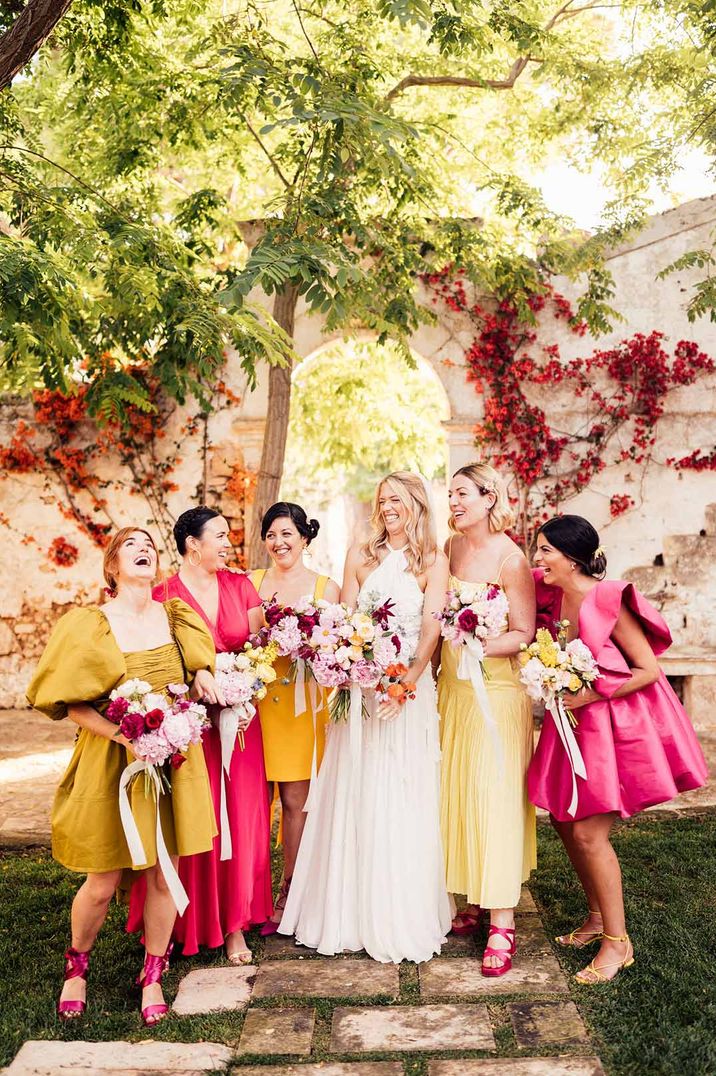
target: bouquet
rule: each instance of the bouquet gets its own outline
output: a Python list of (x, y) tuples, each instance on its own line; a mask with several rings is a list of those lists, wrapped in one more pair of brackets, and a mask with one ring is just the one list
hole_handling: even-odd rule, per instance
[(347, 720), (350, 712), (351, 688), (376, 689), (389, 666), (394, 666), (402, 645), (399, 635), (389, 632), (393, 603), (389, 600), (373, 607), (367, 598), (356, 611), (352, 612), (344, 605), (330, 604), (322, 610), (318, 625), (314, 628), (310, 641), (312, 652), (309, 661), (311, 671), (318, 683), (325, 687), (338, 689), (331, 700), (330, 711), (331, 721), (338, 722)]
[(580, 638), (566, 642), (566, 633), (570, 621), (564, 620), (557, 623), (558, 634), (556, 641), (546, 628), (537, 629), (535, 642), (523, 645), (520, 657), (521, 670), (520, 677), (531, 699), (543, 702), (552, 717), (569, 760), (572, 780), (572, 797), (567, 811), (573, 817), (576, 813), (578, 802), (577, 776), (587, 779), (586, 766), (573, 730), (578, 724), (572, 712), (565, 707), (563, 696), (566, 691), (577, 693), (595, 682), (599, 676), (599, 669), (592, 653)]
[(217, 654), (215, 679), (218, 687), (225, 699), (226, 705), (221, 712), (221, 717), (236, 722), (238, 739), (241, 750), (245, 750), (244, 731), (257, 712), (252, 700), (263, 700), (267, 691), (266, 685), (277, 678), (273, 666), (280, 649), (275, 642), (262, 643), (258, 640), (255, 645), (250, 642), (246, 643), (243, 650), (237, 653), (229, 652)]
[[(594, 683), (599, 676), (599, 671), (593, 654), (580, 638), (566, 642), (566, 630), (570, 623), (566, 620), (557, 623), (558, 635), (556, 641), (546, 628), (538, 628), (534, 642), (528, 646), (524, 643), (519, 658), (521, 666), (520, 677), (531, 699), (544, 702), (546, 709), (553, 710), (559, 701), (563, 707), (562, 694), (567, 691), (576, 693)], [(572, 712), (565, 708), (565, 712), (573, 728), (577, 722)]]
[(484, 644), (490, 638), (496, 637), (507, 623), (509, 608), (507, 599), (502, 589), (496, 585), (462, 583), (460, 587), (447, 592), (445, 608), (434, 616), (441, 622), (441, 635), (455, 646), (466, 646), (481, 663), (484, 659)]
[(204, 729), (209, 723), (205, 706), (188, 698), (189, 688), (184, 684), (169, 684), (165, 692), (154, 691), (148, 682), (132, 678), (111, 692), (109, 705), (106, 712), (107, 718), (119, 726), (119, 732), (127, 738), (146, 762), (145, 773), (145, 792), (153, 785), (152, 774), (156, 774), (162, 789), (171, 790), (166, 764), (177, 770), (184, 762), (189, 745), (200, 743)]
[(119, 732), (126, 737), (141, 756), (127, 765), (120, 776), (119, 789), (119, 812), (133, 866), (140, 867), (146, 865), (147, 857), (130, 805), (127, 790), (134, 778), (144, 772), (145, 795), (153, 788), (156, 799), (156, 847), (158, 860), (179, 915), (183, 914), (189, 902), (188, 897), (169, 855), (163, 835), (159, 807), (159, 797), (164, 790), (169, 791), (171, 786), (167, 766), (177, 769), (184, 763), (189, 746), (199, 743), (209, 722), (205, 706), (188, 698), (189, 688), (184, 684), (169, 684), (165, 692), (154, 691), (149, 683), (140, 679), (130, 679), (112, 691), (106, 717), (119, 726)]

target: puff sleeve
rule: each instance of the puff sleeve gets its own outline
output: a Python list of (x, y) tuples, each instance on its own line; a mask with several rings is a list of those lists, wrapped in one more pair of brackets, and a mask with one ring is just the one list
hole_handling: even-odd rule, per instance
[(190, 681), (196, 672), (202, 669), (206, 669), (213, 673), (215, 666), (215, 648), (213, 640), (206, 626), (201, 618), (189, 605), (179, 598), (172, 598), (164, 604), (169, 618), (173, 636), (180, 650), (185, 670)]
[(110, 692), (127, 672), (124, 658), (115, 641), (108, 622), (98, 608), (77, 608), (62, 616), (55, 626), (49, 639), (27, 691), (27, 698), (31, 706), (55, 721), (67, 716), (68, 705), (84, 703), (92, 704), (107, 698)]

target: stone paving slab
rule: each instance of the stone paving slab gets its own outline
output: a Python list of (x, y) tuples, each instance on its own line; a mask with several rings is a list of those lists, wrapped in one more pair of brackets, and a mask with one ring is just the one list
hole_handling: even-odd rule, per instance
[[(264, 944), (264, 959), (283, 958), (306, 959), (325, 959), (313, 949), (297, 944), (292, 936), (275, 934), (267, 937)], [(366, 959), (367, 955), (364, 950), (354, 953), (341, 953), (342, 959)]]
[(138, 1070), (144, 1073), (193, 1073), (225, 1069), (233, 1056), (233, 1051), (221, 1043), (180, 1043), (147, 1041), (134, 1043), (124, 1041), (94, 1042), (77, 1041), (73, 1042), (30, 1040), (24, 1044), (7, 1070), (8, 1076), (42, 1076), (49, 1074), (80, 1073), (87, 1076), (88, 1070), (101, 1075), (121, 1068), (124, 1072)]
[(387, 1007), (337, 1008), (333, 1015), (330, 1045), (331, 1051), (344, 1053), (378, 1051), (455, 1050), (491, 1050), (496, 1048), (486, 1006), (478, 1004)]
[(315, 1019), (315, 1009), (248, 1009), (244, 1023), (238, 1049), (239, 1054), (280, 1055), (304, 1055), (310, 1053)]
[(514, 959), (512, 970), (500, 978), (486, 977), (481, 974), (481, 958), (469, 959), (436, 959), (420, 966), (419, 971), (421, 997), (467, 996), (481, 994), (564, 993), (568, 991), (566, 980), (555, 958), (550, 954), (527, 957), (518, 953)]
[(239, 967), (204, 968), (192, 971), (181, 980), (176, 998), (172, 1007), (174, 1012), (180, 1016), (231, 1010), (242, 1010), (248, 1006), (257, 969), (253, 964)]
[(586, 1029), (575, 1004), (571, 1001), (558, 1001), (556, 1002), (522, 1002), (509, 1005), (510, 1015), (518, 1045), (528, 1047), (573, 1043), (585, 1043), (589, 1041)]
[(399, 972), (397, 966), (373, 962), (339, 958), (322, 958), (306, 962), (286, 961), (265, 962), (259, 967), (254, 990), (254, 998), (261, 998), (285, 995), (305, 996), (342, 997), (385, 995), (396, 998), (399, 992)]
[(594, 1057), (551, 1057), (547, 1058), (516, 1059), (512, 1058), (469, 1060), (444, 1060), (430, 1061), (428, 1065), (428, 1076), (604, 1076), (604, 1071), (598, 1058)]
[(282, 1065), (264, 1065), (235, 1067), (231, 1071), (231, 1076), (403, 1076), (403, 1065), (401, 1061), (355, 1062), (323, 1062)]
[(531, 893), (524, 885), (521, 890), (520, 900), (515, 910), (515, 914), (538, 914), (538, 910)]

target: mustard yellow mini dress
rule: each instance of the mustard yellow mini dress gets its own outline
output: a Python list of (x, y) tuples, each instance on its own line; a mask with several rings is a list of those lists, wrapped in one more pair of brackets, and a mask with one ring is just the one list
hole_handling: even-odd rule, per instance
[[(296, 685), (291, 676), (291, 660), (287, 657), (280, 657), (275, 664), (276, 678), (268, 687), (267, 695), (259, 704), (259, 710), (267, 780), (271, 782), (291, 782), (311, 779), (314, 744), (316, 749), (316, 765), (320, 767), (325, 745), (325, 729), (328, 719), (327, 692), (314, 683), (315, 697), (317, 701), (315, 719), (311, 707), (308, 680), (304, 688), (306, 708), (303, 714), (296, 715), (295, 695)], [(322, 599), (329, 576), (318, 576), (312, 600)], [(266, 573), (266, 569), (251, 572), (250, 578), (258, 593)]]
[[(215, 652), (212, 638), (198, 615), (179, 598), (164, 602), (173, 642), (149, 650), (127, 653), (120, 651), (108, 621), (99, 607), (78, 608), (64, 615), (55, 626), (26, 695), (31, 705), (55, 721), (66, 717), (68, 705), (86, 703), (104, 713), (112, 690), (131, 677), (148, 681), (154, 690), (162, 690), (170, 683), (190, 682), (198, 669), (214, 669)], [(133, 867), (119, 814), (118, 797), (120, 774), (133, 758), (123, 745), (80, 728), (69, 766), (58, 788), (51, 813), (53, 857), (66, 868), (81, 873), (101, 873)], [(169, 854), (185, 856), (210, 850), (217, 828), (202, 746), (191, 745), (184, 766), (171, 772), (171, 792), (160, 796), (160, 806), (163, 832)], [(146, 796), (141, 776), (130, 787), (131, 805), (150, 867), (156, 862), (155, 802), (151, 794)]]
[[(496, 750), (470, 681), (457, 678), (459, 651), (443, 639), (438, 684), (438, 707), (441, 719), (441, 832), (445, 858), (447, 891), (466, 895), (468, 902), (486, 908), (512, 908), (519, 902), (521, 886), (536, 866), (536, 811), (527, 798), (526, 773), (533, 751), (533, 719), (531, 705), (519, 678), (519, 665), (514, 657), (485, 658), (485, 684), (502, 750)], [(461, 581), (451, 576), (450, 586), (458, 589)]]

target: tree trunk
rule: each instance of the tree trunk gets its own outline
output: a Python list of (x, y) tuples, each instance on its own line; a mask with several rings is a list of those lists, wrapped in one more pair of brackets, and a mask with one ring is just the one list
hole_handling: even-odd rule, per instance
[[(252, 514), (249, 542), (246, 549), (247, 563), (251, 568), (267, 566), (268, 559), (260, 533), (262, 517), (267, 509), (278, 500), (283, 469), (288, 428), (291, 391), (292, 363), (284, 366), (272, 366), (269, 371), (267, 418)], [(295, 285), (287, 284), (276, 295), (273, 312), (274, 319), (289, 336), (293, 337), (298, 291)]]
[(13, 79), (32, 58), (40, 48), (69, 7), (73, 0), (29, 0), (24, 9), (18, 16), (10, 27), (0, 38), (0, 90), (7, 88)]

